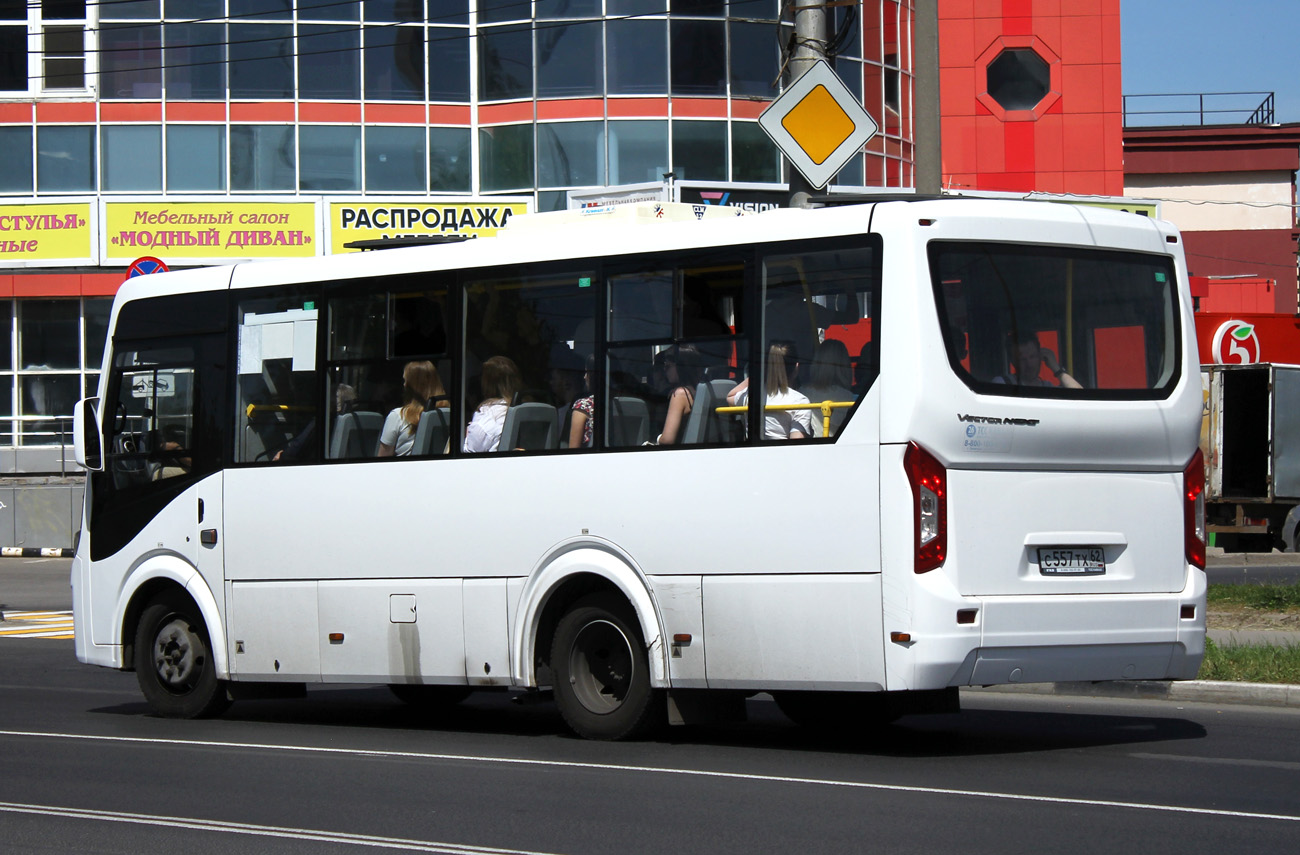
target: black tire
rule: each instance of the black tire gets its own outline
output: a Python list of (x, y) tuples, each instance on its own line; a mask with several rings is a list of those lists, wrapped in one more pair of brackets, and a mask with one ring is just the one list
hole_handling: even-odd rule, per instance
[(662, 693), (651, 687), (646, 649), (639, 624), (629, 604), (618, 595), (592, 594), (577, 601), (559, 621), (553, 641), (550, 664), (554, 675), (554, 694), (557, 705), (566, 723), (578, 735), (589, 739), (614, 740), (633, 738), (647, 734), (664, 720), (666, 707)]
[(393, 695), (405, 704), (423, 710), (436, 711), (454, 706), (469, 697), (472, 691), (468, 686), (411, 684), (390, 684), (389, 688)]
[(884, 693), (843, 693), (814, 691), (776, 692), (774, 696), (778, 706), (785, 715), (800, 726), (846, 732), (857, 732), (858, 728), (885, 725), (895, 720), (902, 714)]
[(144, 609), (136, 631), (133, 660), (139, 686), (149, 704), (158, 715), (171, 718), (198, 718), (218, 715), (230, 705), (224, 682), (217, 679), (207, 630), (192, 600), (178, 592), (167, 592), (158, 596)]

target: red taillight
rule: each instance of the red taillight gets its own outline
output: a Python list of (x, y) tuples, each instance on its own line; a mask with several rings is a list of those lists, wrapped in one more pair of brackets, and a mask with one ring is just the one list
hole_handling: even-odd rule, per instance
[(914, 499), (914, 543), (916, 551), (915, 572), (923, 573), (941, 566), (946, 558), (947, 528), (946, 501), (946, 470), (939, 461), (915, 442), (910, 442), (904, 456), (904, 464)]
[(1204, 462), (1202, 451), (1198, 448), (1183, 473), (1185, 532), (1185, 546), (1187, 562), (1203, 570), (1206, 565), (1206, 534), (1204, 490), (1205, 484)]

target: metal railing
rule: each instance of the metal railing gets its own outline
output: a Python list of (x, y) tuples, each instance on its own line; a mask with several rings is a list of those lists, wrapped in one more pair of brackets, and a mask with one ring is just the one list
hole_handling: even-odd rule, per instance
[(1138, 94), (1123, 96), (1124, 127), (1140, 127), (1228, 125), (1270, 125), (1275, 123), (1275, 92), (1223, 92), (1209, 93)]

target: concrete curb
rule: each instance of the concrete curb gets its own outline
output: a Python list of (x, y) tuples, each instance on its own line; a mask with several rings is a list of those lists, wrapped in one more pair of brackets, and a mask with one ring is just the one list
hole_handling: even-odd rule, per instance
[(1294, 708), (1300, 708), (1300, 685), (1212, 681), (1194, 681), (1154, 681), (1070, 682), (996, 686), (970, 689), (981, 693), (1016, 693), (1175, 701), (1219, 704), (1238, 704)]
[(28, 547), (2, 547), (0, 551), (0, 557), (9, 558), (72, 558), (75, 552), (74, 548), (50, 548)]

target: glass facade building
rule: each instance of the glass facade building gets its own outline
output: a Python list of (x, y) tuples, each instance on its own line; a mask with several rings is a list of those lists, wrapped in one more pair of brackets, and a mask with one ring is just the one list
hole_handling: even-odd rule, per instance
[[(679, 180), (784, 189), (782, 157), (756, 121), (775, 96), (794, 29), (779, 0), (0, 0), (0, 330), (0, 475), (12, 479), (75, 472), (70, 445), (72, 404), (96, 386), (109, 305), (130, 261), (108, 252), (107, 209), (126, 200), (184, 206), (343, 200), (372, 198), (413, 205), (499, 196), (545, 211), (566, 207), (568, 190), (662, 181), (669, 171)], [(833, 66), (882, 127), (880, 133), (834, 179), (840, 186), (912, 186), (911, 52), (912, 0), (865, 0), (828, 9)], [(50, 255), (54, 237), (25, 230), (38, 221), (62, 221), (64, 203), (85, 205), (91, 248)], [(183, 266), (163, 249), (140, 250)], [(10, 538), (0, 518), (0, 544)]]
[[(781, 156), (754, 121), (774, 95), (792, 30), (774, 0), (197, 0), (0, 0), (0, 194), (534, 194), (539, 210), (564, 207), (565, 189), (657, 181), (670, 170), (681, 180), (781, 183)], [(910, 0), (868, 0), (859, 7), (832, 7), (835, 68), (883, 126), (881, 136), (836, 179), (843, 185), (910, 186)], [(30, 111), (31, 103), (62, 109)]]

